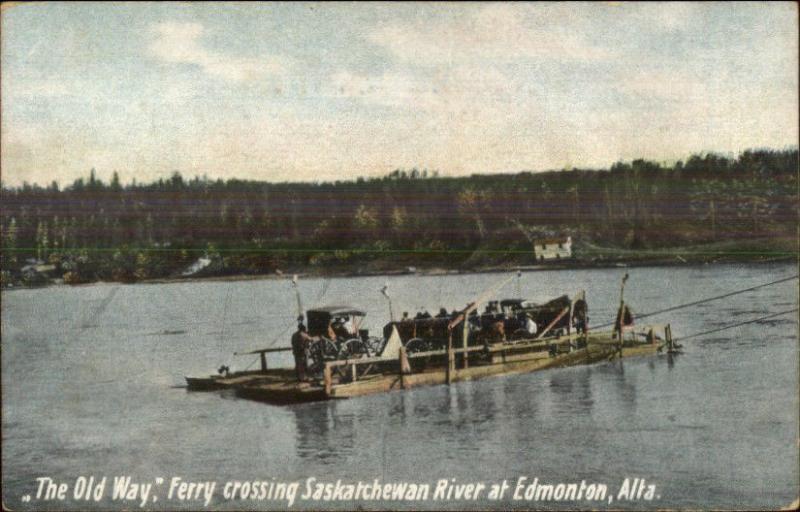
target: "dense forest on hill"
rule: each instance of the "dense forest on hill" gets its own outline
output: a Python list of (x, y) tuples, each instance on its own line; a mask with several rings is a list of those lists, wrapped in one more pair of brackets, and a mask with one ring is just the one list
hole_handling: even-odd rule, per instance
[(443, 177), (425, 170), (395, 171), (384, 177), (320, 183), (274, 183), (239, 180), (186, 179), (179, 174), (147, 184), (122, 185), (116, 175), (106, 184), (92, 174), (61, 189), (55, 182), (49, 186), (2, 187), (2, 266), (5, 281), (21, 278), (21, 269), (37, 260), (71, 283), (102, 280), (133, 280), (176, 275), (202, 256), (212, 261), (209, 272), (225, 274), (348, 268), (398, 269), (406, 266), (464, 268), (533, 263), (532, 241), (543, 236), (572, 235), (577, 259), (603, 259), (603, 250), (650, 250), (723, 242), (746, 243), (755, 240), (796, 239), (798, 215), (798, 150), (750, 150), (733, 159), (713, 154), (696, 155), (669, 167), (643, 160), (616, 164), (606, 170), (575, 170)]

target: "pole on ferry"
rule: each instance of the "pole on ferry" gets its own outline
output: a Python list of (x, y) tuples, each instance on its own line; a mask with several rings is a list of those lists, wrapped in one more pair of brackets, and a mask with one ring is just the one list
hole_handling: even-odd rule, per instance
[(463, 320), (462, 344), (463, 352), (463, 365), (462, 365), (464, 369), (468, 368), (468, 357), (469, 355), (467, 351), (468, 341), (468, 317), (465, 316)]
[(622, 279), (620, 293), (620, 304), (618, 314), (618, 324), (617, 324), (619, 340), (620, 350), (620, 354), (622, 350), (623, 338), (624, 314), (624, 310), (625, 306), (624, 299), (624, 287), (630, 275), (626, 272)]
[(388, 282), (384, 284), (384, 285), (380, 290), (381, 293), (385, 296), (388, 301), (389, 310), (390, 316), (390, 322), (394, 322), (393, 310), (391, 297), (389, 296), (388, 291), (387, 292), (389, 286)]
[(452, 329), (450, 329), (448, 337), (447, 356), (447, 364), (446, 381), (448, 385), (452, 383), (454, 374), (454, 365), (453, 342), (453, 338)]
[(299, 290), (298, 281), (298, 275), (294, 274), (292, 278), (292, 285), (294, 289), (296, 297), (297, 307), (297, 313), (298, 319), (303, 316), (303, 310), (301, 298)]
[[(451, 320), (447, 327), (449, 332), (448, 341), (448, 361), (455, 358), (452, 352), (452, 331), (459, 322), (464, 321), (462, 344), (464, 350), (463, 361), (464, 369), (468, 366), (467, 360), (468, 352), (466, 351), (468, 338), (468, 327), (467, 323), (469, 319), (469, 314), (476, 309), (491, 296), (513, 279), (513, 274), (492, 288), (487, 290), (473, 302), (469, 303), (467, 307), (459, 314)], [(448, 383), (452, 381), (448, 373)], [(449, 370), (451, 363), (448, 363)]]

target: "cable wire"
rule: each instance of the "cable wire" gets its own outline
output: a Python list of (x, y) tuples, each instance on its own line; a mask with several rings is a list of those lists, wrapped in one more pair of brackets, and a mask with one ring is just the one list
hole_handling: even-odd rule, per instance
[[(755, 290), (761, 288), (781, 283), (792, 280), (797, 279), (799, 275), (795, 275), (790, 277), (740, 290), (713, 297), (703, 299), (684, 304), (673, 306), (660, 310), (637, 315), (634, 318), (639, 319), (664, 313), (720, 299)], [(593, 326), (593, 329), (597, 329), (614, 325), (616, 323), (612, 321), (598, 326)]]
[(683, 340), (714, 333), (736, 327), (758, 322), (779, 316), (798, 311), (798, 307), (788, 310), (747, 321), (741, 322), (718, 328), (712, 330), (695, 333), (675, 339), (674, 341)]

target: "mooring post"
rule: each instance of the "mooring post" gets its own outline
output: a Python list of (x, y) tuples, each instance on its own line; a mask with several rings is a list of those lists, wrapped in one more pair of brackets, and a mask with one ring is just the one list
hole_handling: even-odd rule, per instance
[(567, 326), (567, 336), (571, 335), (572, 326), (574, 313), (574, 299), (570, 299), (570, 305), (569, 316)]
[(447, 384), (451, 384), (453, 379), (454, 367), (454, 359), (452, 337), (452, 328), (449, 333), (447, 355), (448, 361), (446, 377)]
[(332, 384), (331, 369), (328, 363), (325, 363), (323, 373), (323, 377), (325, 393), (328, 396), (330, 396), (332, 388)]
[(623, 337), (624, 315), (625, 308), (624, 297), (624, 290), (625, 284), (629, 276), (627, 272), (622, 279), (621, 287), (620, 292), (620, 303), (618, 315), (618, 326), (617, 324), (619, 339), (619, 353), (620, 357), (622, 356), (623, 344)]
[(267, 371), (267, 361), (265, 352), (262, 351), (260, 354), (261, 370), (264, 373), (268, 372)]
[(672, 353), (674, 350), (674, 346), (672, 337), (671, 332), (671, 327), (668, 323), (665, 327), (665, 335), (667, 342), (668, 349), (668, 353)]
[(405, 347), (400, 347), (399, 352), (399, 371), (401, 387), (403, 389), (408, 389), (408, 383), (404, 375), (411, 373), (410, 365), (408, 360), (407, 353)]
[(468, 320), (466, 315), (464, 315), (463, 325), (462, 342), (462, 347), (464, 351), (463, 354), (463, 367), (464, 369), (468, 368), (468, 357), (469, 355), (467, 350), (468, 342), (468, 325), (467, 320)]
[(407, 353), (406, 348), (401, 346), (399, 350), (399, 366), (401, 374), (408, 374), (412, 373)]

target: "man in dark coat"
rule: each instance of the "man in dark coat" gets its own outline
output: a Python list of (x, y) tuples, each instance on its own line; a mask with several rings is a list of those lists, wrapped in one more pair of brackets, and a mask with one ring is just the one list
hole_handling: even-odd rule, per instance
[(298, 325), (298, 329), (293, 335), (291, 340), (292, 350), (295, 362), (296, 373), (298, 381), (302, 382), (306, 380), (307, 362), (306, 349), (310, 343), (311, 339), (304, 324), (301, 321)]

